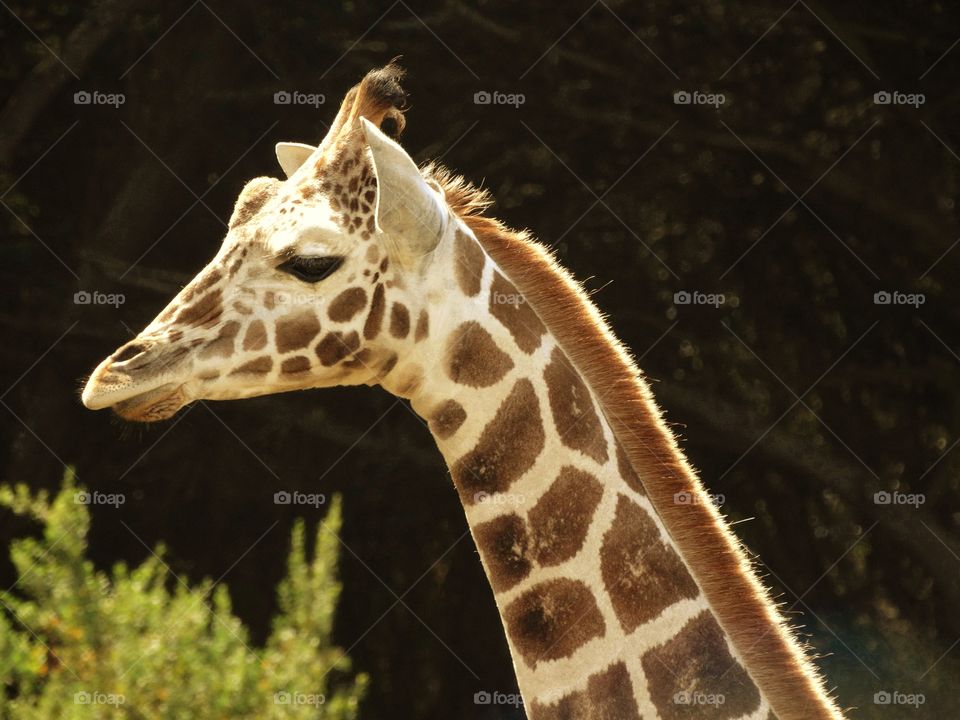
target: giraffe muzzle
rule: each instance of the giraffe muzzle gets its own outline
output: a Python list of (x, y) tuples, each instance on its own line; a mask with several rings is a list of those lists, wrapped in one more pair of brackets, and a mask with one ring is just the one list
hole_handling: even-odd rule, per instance
[(96, 368), (85, 385), (81, 398), (84, 405), (91, 410), (110, 408), (124, 419), (143, 422), (157, 421), (171, 416), (189, 401), (184, 386), (184, 380), (177, 371), (186, 352), (185, 348), (178, 348), (137, 339), (121, 347)]

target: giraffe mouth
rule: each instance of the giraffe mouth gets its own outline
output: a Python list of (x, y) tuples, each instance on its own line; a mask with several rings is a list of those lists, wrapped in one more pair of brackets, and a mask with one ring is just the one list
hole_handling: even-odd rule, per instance
[(182, 384), (168, 383), (125, 399), (110, 406), (115, 413), (125, 420), (139, 422), (153, 422), (163, 420), (171, 417), (188, 402)]

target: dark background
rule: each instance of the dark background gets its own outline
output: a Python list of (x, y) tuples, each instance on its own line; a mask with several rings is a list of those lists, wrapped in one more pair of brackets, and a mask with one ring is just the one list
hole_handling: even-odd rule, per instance
[[(125, 507), (95, 509), (91, 550), (98, 565), (141, 561), (156, 542), (167, 542), (173, 571), (193, 581), (208, 576), (228, 583), (237, 611), (260, 638), (266, 633), (294, 516), (313, 511), (273, 505), (277, 489), (344, 494), (343, 580), (336, 640), (372, 678), (364, 717), (488, 717), (472, 704), (474, 691), (516, 688), (496, 609), (445, 467), (421, 421), (382, 390), (342, 389), (190, 407), (168, 422), (137, 428), (82, 408), (77, 395), (86, 372), (148, 322), (216, 251), (235, 197), (247, 178), (279, 172), (272, 154), (277, 140), (319, 142), (344, 92), (367, 71), (402, 53), (411, 101), (404, 144), (418, 162), (436, 158), (493, 190), (497, 215), (554, 245), (655, 381), (655, 394), (685, 438), (683, 446), (731, 518), (775, 590), (824, 658), (820, 664), (853, 718), (953, 716), (960, 704), (960, 523), (958, 479), (960, 247), (955, 201), (960, 174), (957, 73), (960, 68), (960, 7), (937, 2), (639, 2), (390, 4), (232, 1), (42, 3), (6, 0), (0, 11), (0, 278), (2, 479), (55, 488), (68, 462), (90, 488), (127, 493)], [(921, 709), (875, 706), (874, 692), (924, 693)], [(326, 95), (320, 108), (274, 105), (279, 89)], [(721, 108), (674, 104), (677, 90), (724, 93)], [(919, 508), (874, 504), (879, 489), (925, 494)], [(723, 307), (673, 305), (679, 290), (725, 294)], [(525, 94), (520, 108), (473, 104), (480, 90)], [(124, 93), (121, 108), (76, 105), (74, 92)], [(874, 304), (875, 291), (924, 293), (920, 307)], [(73, 303), (80, 289), (125, 295), (118, 308)], [(875, 91), (925, 94), (921, 107), (876, 105)], [(25, 530), (6, 514), (0, 521), (0, 545)], [(16, 579), (4, 554), (0, 579), (6, 588)]]

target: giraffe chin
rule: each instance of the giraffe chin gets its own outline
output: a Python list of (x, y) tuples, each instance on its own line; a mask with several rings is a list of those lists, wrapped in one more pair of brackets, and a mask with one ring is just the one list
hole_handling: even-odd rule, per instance
[(124, 420), (136, 422), (154, 422), (164, 420), (171, 417), (188, 402), (182, 385), (167, 384), (114, 404), (111, 409)]

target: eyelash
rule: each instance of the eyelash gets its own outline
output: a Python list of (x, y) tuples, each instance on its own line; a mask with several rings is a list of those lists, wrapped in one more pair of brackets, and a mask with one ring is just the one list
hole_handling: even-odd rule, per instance
[(345, 258), (337, 256), (295, 256), (279, 265), (277, 269), (292, 275), (305, 282), (314, 283), (321, 281), (337, 270)]

